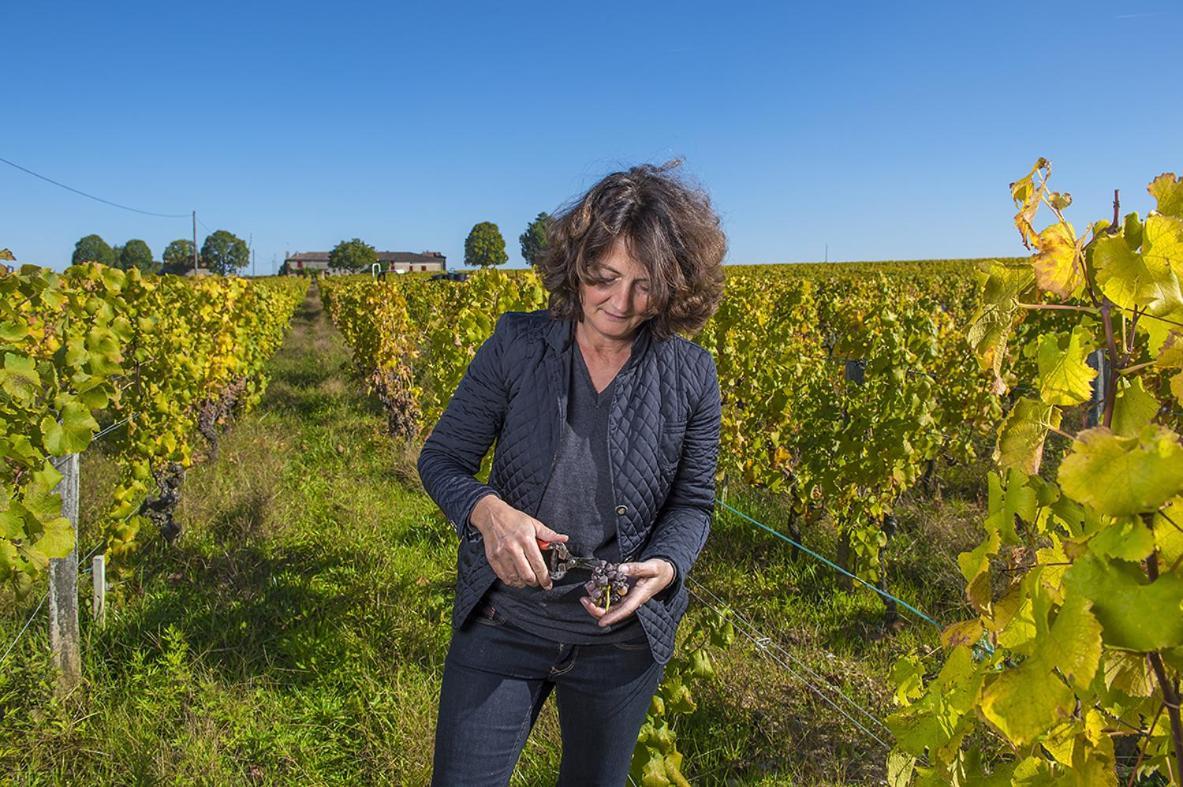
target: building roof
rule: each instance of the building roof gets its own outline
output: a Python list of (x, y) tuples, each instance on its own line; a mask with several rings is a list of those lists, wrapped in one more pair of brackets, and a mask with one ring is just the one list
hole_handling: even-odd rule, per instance
[[(445, 256), (439, 252), (430, 251), (418, 253), (387, 251), (377, 251), (376, 255), (379, 262), (416, 264), (423, 263), (438, 263), (446, 260)], [(316, 262), (328, 264), (330, 252), (305, 252), (288, 255), (284, 261), (303, 262)]]

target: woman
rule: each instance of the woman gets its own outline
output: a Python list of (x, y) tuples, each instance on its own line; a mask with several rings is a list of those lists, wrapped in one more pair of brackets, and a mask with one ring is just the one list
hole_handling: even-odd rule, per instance
[[(559, 785), (619, 785), (625, 783), (636, 737), (673, 649), (675, 629), (688, 604), (684, 580), (706, 540), (713, 503), (721, 411), (717, 375), (710, 353), (675, 334), (698, 331), (716, 309), (722, 293), (725, 238), (706, 195), (682, 184), (671, 172), (676, 162), (660, 167), (645, 165), (607, 176), (551, 222), (541, 278), (550, 295), (547, 311), (502, 314), (490, 339), (479, 349), (421, 453), (418, 468), (425, 487), (460, 535), (452, 643), (445, 664), (436, 736), (433, 785), (506, 785), (546, 696), (555, 690), (563, 742)], [(583, 591), (590, 574), (576, 569), (552, 581), (541, 545), (564, 544), (571, 554), (616, 562), (632, 586), (624, 596), (597, 606)], [(492, 442), (497, 441), (488, 484), (473, 478)]]

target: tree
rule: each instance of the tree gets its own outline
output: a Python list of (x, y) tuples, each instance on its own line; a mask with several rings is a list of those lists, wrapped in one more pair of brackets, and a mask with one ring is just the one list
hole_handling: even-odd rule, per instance
[(187, 239), (178, 239), (169, 243), (162, 256), (163, 265), (162, 272), (178, 274), (193, 268), (194, 252), (194, 246), (192, 241)]
[(358, 238), (338, 243), (329, 254), (329, 267), (358, 272), (369, 270), (373, 264), (377, 262), (377, 254), (375, 248)]
[(540, 263), (546, 250), (547, 240), (547, 230), (550, 220), (550, 214), (541, 211), (536, 218), (531, 222), (519, 238), (522, 256), (530, 266), (535, 266)]
[(131, 239), (121, 249), (119, 267), (125, 270), (135, 268), (143, 272), (150, 272), (153, 266), (153, 259), (151, 250), (145, 241), (138, 239)]
[(235, 273), (237, 269), (246, 266), (249, 261), (249, 249), (244, 241), (228, 231), (219, 229), (205, 238), (201, 250), (201, 260), (210, 271), (220, 275), (229, 275)]
[(508, 257), (504, 240), (497, 225), (490, 222), (480, 222), (473, 227), (465, 242), (465, 265), (472, 267), (490, 267), (502, 264), (508, 261)]
[(118, 263), (118, 258), (112, 248), (98, 234), (91, 234), (80, 239), (76, 244), (72, 257), (72, 264), (77, 264), (85, 262), (95, 262), (114, 267)]

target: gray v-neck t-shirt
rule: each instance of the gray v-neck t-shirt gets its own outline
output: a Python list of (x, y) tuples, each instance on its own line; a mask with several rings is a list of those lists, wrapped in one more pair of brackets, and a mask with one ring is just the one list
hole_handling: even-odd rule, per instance
[[(617, 538), (613, 494), (609, 471), (608, 422), (617, 381), (615, 377), (602, 392), (597, 393), (579, 346), (573, 341), (567, 417), (551, 477), (543, 495), (536, 518), (551, 529), (569, 536), (567, 547), (573, 555), (590, 555), (614, 563), (622, 559)], [(635, 616), (603, 629), (578, 600), (587, 593), (582, 586), (590, 577), (588, 570), (573, 570), (560, 580), (554, 581), (551, 592), (538, 587), (513, 588), (497, 580), (486, 598), (513, 625), (544, 638), (566, 644), (593, 644), (641, 640), (645, 637)]]

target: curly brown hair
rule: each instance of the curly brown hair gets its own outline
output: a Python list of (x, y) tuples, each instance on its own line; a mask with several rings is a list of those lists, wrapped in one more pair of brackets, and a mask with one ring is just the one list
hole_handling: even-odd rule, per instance
[(717, 308), (722, 295), (724, 279), (722, 261), (726, 251), (726, 238), (706, 193), (672, 174), (683, 162), (675, 160), (659, 166), (645, 164), (605, 176), (585, 194), (560, 211), (548, 224), (546, 252), (536, 268), (549, 295), (549, 312), (557, 319), (581, 320), (580, 283), (594, 283), (599, 259), (623, 236), (631, 254), (648, 273), (652, 333), (656, 339), (665, 339), (677, 333), (697, 333)]

